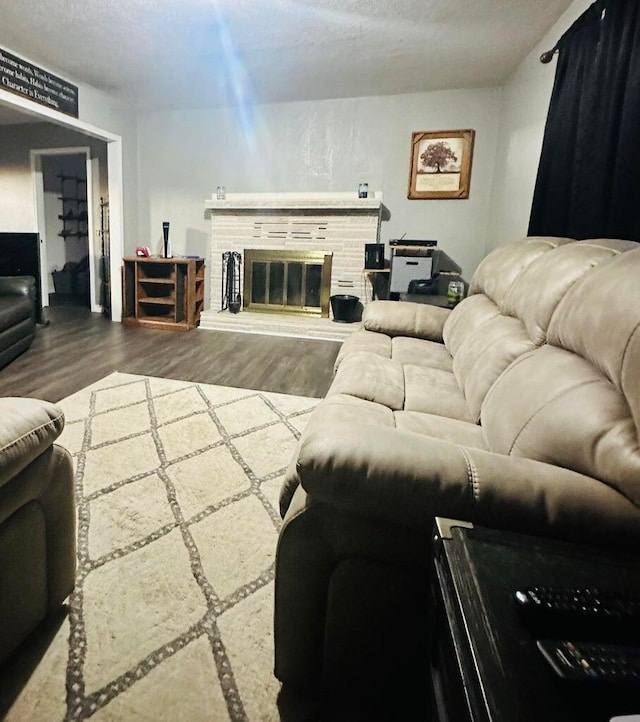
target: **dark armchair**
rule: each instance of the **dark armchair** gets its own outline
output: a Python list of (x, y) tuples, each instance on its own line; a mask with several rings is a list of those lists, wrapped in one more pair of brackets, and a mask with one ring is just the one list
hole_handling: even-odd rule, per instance
[(0, 276), (0, 369), (28, 348), (34, 339), (36, 323), (36, 280), (30, 276)]
[(0, 664), (4, 661), (45, 617), (59, 608), (74, 587), (76, 538), (73, 468), (70, 453), (54, 443), (64, 427), (64, 417), (60, 408), (53, 404), (35, 399), (5, 397), (0, 399)]

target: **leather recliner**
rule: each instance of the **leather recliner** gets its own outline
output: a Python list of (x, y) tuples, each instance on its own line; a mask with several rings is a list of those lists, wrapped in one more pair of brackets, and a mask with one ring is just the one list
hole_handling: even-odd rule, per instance
[(35, 399), (5, 397), (0, 400), (0, 664), (5, 660), (48, 614), (57, 610), (74, 587), (76, 556), (76, 533), (73, 468), (70, 453), (54, 443), (64, 427), (64, 415), (57, 405)]
[(31, 276), (0, 276), (0, 368), (4, 367), (9, 362), (29, 348), (35, 336), (36, 320), (36, 280)]

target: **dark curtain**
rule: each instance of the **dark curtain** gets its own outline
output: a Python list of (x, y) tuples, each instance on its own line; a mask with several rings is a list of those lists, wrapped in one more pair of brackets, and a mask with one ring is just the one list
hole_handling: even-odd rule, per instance
[(559, 51), (554, 85), (547, 119), (530, 220), (529, 235), (565, 236), (578, 239), (608, 237), (640, 241), (640, 3), (635, 0), (600, 0), (592, 5), (561, 38), (557, 45)]

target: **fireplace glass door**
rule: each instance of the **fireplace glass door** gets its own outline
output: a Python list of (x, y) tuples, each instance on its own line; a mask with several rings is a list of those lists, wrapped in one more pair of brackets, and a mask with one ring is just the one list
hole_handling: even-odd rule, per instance
[(257, 250), (247, 249), (244, 253), (244, 308), (248, 310), (310, 315), (328, 317), (330, 288), (332, 254), (324, 252), (270, 250)]

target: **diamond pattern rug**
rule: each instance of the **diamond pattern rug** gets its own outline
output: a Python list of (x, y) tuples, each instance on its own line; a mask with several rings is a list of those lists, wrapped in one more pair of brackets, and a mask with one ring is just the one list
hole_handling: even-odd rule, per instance
[(93, 720), (103, 722), (119, 720), (260, 721), (279, 720), (275, 701), (280, 686), (273, 676), (272, 626), (274, 561), (278, 529), (277, 500), (282, 477), (316, 399), (116, 373), (60, 402), (68, 421), (59, 443), (71, 451), (76, 466), (78, 523), (78, 568), (76, 589), (69, 600), (69, 613), (31, 678), (9, 712), (6, 720)]

